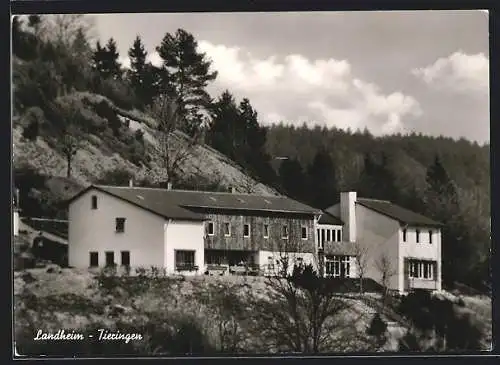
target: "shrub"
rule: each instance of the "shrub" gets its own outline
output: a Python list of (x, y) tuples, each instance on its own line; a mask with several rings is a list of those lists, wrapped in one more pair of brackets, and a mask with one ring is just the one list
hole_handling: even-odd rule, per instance
[(41, 127), (45, 123), (45, 119), (43, 110), (38, 107), (30, 107), (26, 112), (23, 117), (21, 121), (23, 126), (23, 130), (22, 137), (32, 141), (36, 139), (39, 134)]
[(115, 135), (119, 135), (119, 130), (122, 124), (114, 108), (107, 101), (103, 100), (95, 105), (95, 110), (98, 115), (103, 118), (107, 120), (109, 126), (112, 130)]
[(132, 110), (137, 103), (136, 97), (132, 91), (123, 81), (110, 79), (105, 79), (107, 80), (102, 81), (101, 89), (101, 93), (115, 103), (117, 106), (126, 110)]
[(387, 329), (387, 324), (384, 322), (379, 313), (376, 313), (373, 318), (367, 331), (367, 334), (371, 336), (380, 337), (384, 335)]
[(130, 180), (134, 175), (129, 171), (125, 169), (121, 168), (113, 168), (115, 169), (105, 171), (101, 176), (96, 182), (99, 184), (109, 185), (124, 186), (128, 186)]

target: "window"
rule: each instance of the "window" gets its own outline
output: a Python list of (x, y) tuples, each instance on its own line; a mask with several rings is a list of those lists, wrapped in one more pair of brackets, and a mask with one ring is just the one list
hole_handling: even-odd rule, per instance
[(245, 237), (249, 237), (250, 235), (250, 225), (248, 224), (244, 224), (243, 231), (243, 236)]
[(117, 233), (123, 233), (125, 230), (125, 218), (116, 218), (115, 221), (115, 229)]
[(340, 242), (342, 241), (341, 232), (340, 228), (338, 231), (337, 229), (337, 241)]
[(128, 251), (121, 251), (121, 265), (126, 266), (130, 266), (130, 252)]
[(307, 227), (303, 226), (301, 229), (301, 235), (302, 239), (307, 239)]
[(175, 266), (177, 270), (185, 270), (192, 269), (195, 265), (195, 251), (193, 250), (175, 250)]
[(93, 210), (97, 209), (97, 196), (93, 195), (91, 198), (91, 209), (93, 209)]
[(114, 261), (114, 252), (110, 251), (106, 252), (105, 251), (106, 265), (107, 266), (113, 266), (115, 262)]
[(326, 230), (326, 241), (329, 242), (331, 241), (330, 232), (330, 230)]
[(416, 242), (419, 243), (420, 241), (420, 230), (417, 229), (416, 232)]
[(224, 235), (227, 237), (231, 236), (231, 230), (230, 223), (226, 222), (224, 225)]
[(323, 245), (326, 239), (325, 230), (323, 229), (321, 229), (321, 241)]
[(409, 263), (409, 277), (419, 279), (426, 279), (433, 280), (434, 274), (435, 262), (430, 261), (426, 261), (410, 260)]
[(90, 252), (90, 267), (95, 267), (99, 266), (98, 253), (99, 252)]
[(208, 235), (212, 235), (210, 236), (214, 235), (214, 224), (213, 222), (209, 222), (208, 225)]
[(268, 238), (269, 236), (269, 226), (268, 224), (264, 224), (264, 238)]
[(429, 243), (431, 244), (433, 243), (432, 239), (433, 235), (432, 234), (432, 230), (430, 230), (428, 231), (429, 237)]
[(284, 239), (288, 239), (288, 227), (287, 225), (283, 225), (282, 228), (282, 238)]
[(334, 256), (330, 259), (327, 259), (326, 264), (325, 262), (326, 274), (329, 276), (340, 278), (338, 277), (345, 278), (350, 278), (350, 256)]
[(268, 262), (267, 266), (269, 271), (275, 270), (274, 269), (274, 265), (273, 258), (272, 256), (268, 256)]
[(407, 230), (405, 229), (404, 228), (402, 232), (403, 236), (403, 242), (406, 242), (407, 238)]
[(320, 229), (317, 229), (317, 236), (318, 248), (322, 249), (323, 247), (323, 245), (320, 239)]

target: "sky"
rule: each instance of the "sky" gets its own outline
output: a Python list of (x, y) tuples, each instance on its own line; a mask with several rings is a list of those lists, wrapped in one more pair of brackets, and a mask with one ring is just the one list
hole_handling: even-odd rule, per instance
[(112, 36), (117, 42), (123, 64), (128, 64), (127, 52), (136, 36), (140, 35), (149, 53), (149, 59), (156, 64), (160, 61), (155, 49), (167, 32), (172, 33), (181, 28), (193, 34), (198, 42), (198, 47), (212, 62), (212, 69), (218, 71), (218, 77), (207, 89), (215, 99), (227, 88), (239, 101), (246, 96), (257, 111), (262, 124), (282, 122), (298, 125), (307, 124), (355, 130), (367, 128), (374, 135), (415, 132), (428, 135), (464, 138), (482, 143), (489, 142), (489, 37), (487, 12), (478, 10), (440, 11), (427, 11), (231, 13), (110, 14), (96, 15), (94, 20), (96, 36), (104, 42)]

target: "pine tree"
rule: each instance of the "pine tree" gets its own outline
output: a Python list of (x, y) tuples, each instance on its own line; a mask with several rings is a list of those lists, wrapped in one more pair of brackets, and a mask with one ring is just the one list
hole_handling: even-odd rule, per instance
[(279, 172), (280, 184), (282, 188), (283, 193), (294, 199), (301, 201), (305, 201), (307, 194), (307, 177), (300, 163), (297, 159), (293, 158), (291, 159), (284, 159), (279, 168)]
[(321, 209), (325, 208), (335, 203), (338, 193), (336, 173), (333, 161), (329, 152), (324, 148), (320, 148), (317, 152), (308, 170), (310, 185), (309, 185), (311, 197), (310, 198), (310, 203), (314, 206)]
[(147, 61), (147, 52), (140, 36), (137, 36), (131, 48), (129, 49), (128, 54), (130, 61), (130, 68), (127, 72), (127, 78), (130, 85), (143, 105), (150, 105), (152, 102), (154, 97), (158, 94), (157, 83), (155, 76), (159, 76), (158, 70)]
[(208, 134), (208, 140), (210, 145), (233, 160), (237, 160), (238, 154), (240, 149), (243, 145), (245, 136), (245, 131), (239, 122), (241, 121), (238, 108), (235, 99), (227, 89), (220, 96), (211, 108), (212, 120)]
[(209, 96), (205, 89), (210, 81), (213, 81), (217, 75), (216, 71), (210, 72), (211, 62), (207, 59), (205, 54), (197, 51), (198, 45), (192, 34), (189, 33), (179, 28), (175, 34), (166, 33), (160, 45), (156, 49), (163, 62), (162, 87), (162, 92), (173, 98), (179, 106), (179, 111), (185, 119), (185, 124), (184, 131), (193, 133), (192, 131), (200, 127), (201, 120), (201, 116), (207, 109), (211, 101)]
[(102, 47), (100, 41), (96, 41), (95, 49), (92, 56), (92, 68), (100, 74), (103, 75), (107, 74), (106, 73), (106, 52), (107, 52), (105, 47)]
[(122, 79), (122, 71), (121, 66), (118, 60), (119, 58), (119, 53), (117, 50), (117, 46), (115, 40), (112, 38), (110, 38), (106, 45), (105, 69), (108, 74), (107, 77), (111, 77), (115, 79)]

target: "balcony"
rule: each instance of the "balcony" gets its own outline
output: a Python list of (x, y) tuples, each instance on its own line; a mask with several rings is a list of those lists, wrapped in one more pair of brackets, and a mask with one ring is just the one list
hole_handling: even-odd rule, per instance
[(413, 278), (406, 278), (405, 281), (405, 287), (407, 291), (409, 291), (413, 289), (420, 289), (429, 290), (433, 291), (438, 289), (438, 285), (437, 280), (433, 279)]

